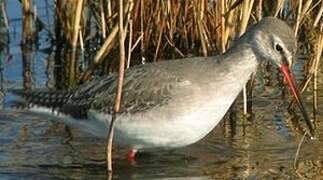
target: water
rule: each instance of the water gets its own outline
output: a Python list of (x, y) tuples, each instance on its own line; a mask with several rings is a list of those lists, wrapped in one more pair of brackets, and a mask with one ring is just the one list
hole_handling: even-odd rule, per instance
[[(226, 178), (243, 177), (252, 179), (275, 178), (293, 179), (298, 177), (293, 167), (295, 155), (301, 135), (294, 131), (288, 119), (290, 115), (285, 111), (286, 103), (281, 104), (281, 100), (276, 98), (268, 100), (261, 98), (256, 98), (257, 100), (253, 107), (255, 114), (251, 121), (240, 118), (236, 118), (233, 126), (227, 118), (220, 124), (205, 138), (196, 144), (170, 152), (159, 152), (151, 154), (140, 154), (135, 164), (130, 164), (126, 159), (126, 149), (117, 147), (114, 152), (114, 178), (136, 179), (193, 177), (202, 179), (217, 177)], [(46, 179), (51, 178), (76, 179), (81, 178), (105, 178), (105, 141), (80, 132), (76, 129), (68, 129), (62, 124), (50, 120), (55, 117), (46, 117), (28, 112), (20, 111), (5, 110), (0, 112), (0, 145), (0, 179), (17, 177)], [(319, 177), (322, 173), (322, 166), (323, 149), (320, 129), (322, 125), (319, 121), (317, 128), (317, 138), (313, 140), (306, 139), (302, 146), (298, 160), (298, 172), (307, 177)]]
[[(296, 114), (288, 114), (287, 107), (290, 100), (289, 95), (280, 82), (281, 78), (275, 69), (271, 68), (270, 73), (263, 71), (259, 72), (253, 99), (253, 116), (245, 119), (241, 114), (241, 101), (239, 100), (236, 106), (236, 112), (231, 111), (209, 135), (194, 145), (169, 152), (158, 152), (150, 154), (140, 154), (135, 163), (129, 163), (126, 158), (127, 150), (120, 147), (114, 147), (114, 168), (113, 179), (212, 179), (216, 178), (235, 179), (289, 179), (302, 178), (317, 179), (323, 176), (323, 166), (322, 113), (322, 104), (318, 106), (316, 140), (311, 140), (307, 137), (301, 147), (295, 169), (294, 162), (297, 148), (302, 137), (300, 127), (294, 126), (294, 120), (300, 120), (303, 128), (305, 124), (298, 110), (296, 110)], [(55, 117), (43, 116), (26, 111), (6, 109), (0, 110), (0, 179), (104, 179), (105, 175), (105, 140), (92, 137), (77, 130), (68, 128), (63, 124), (53, 121)], [(22, 53), (19, 45), (21, 32), (21, 16), (15, 8), (19, 7), (19, 3), (14, 1), (8, 1), (8, 11), (10, 22), (10, 40), (9, 51), (2, 54), (1, 64), (3, 68), (1, 74), (4, 80), (0, 83), (4, 89), (13, 88), (21, 88), (23, 83), (22, 72)], [(51, 55), (35, 49), (32, 53), (33, 87), (44, 87), (49, 85), (52, 77), (47, 67)], [(298, 83), (303, 79), (302, 68), (303, 60), (299, 60), (295, 67)], [(310, 90), (304, 93), (307, 109), (311, 111), (312, 94)], [(7, 107), (15, 97), (7, 93), (1, 105)], [(322, 102), (323, 81), (320, 77), (319, 84), (318, 101)], [(48, 47), (46, 40), (41, 40), (40, 49)], [(39, 16), (46, 22), (47, 14), (43, 11), (44, 15)], [(43, 6), (45, 1), (37, 1), (39, 6)], [(318, 76), (322, 77), (321, 71)]]

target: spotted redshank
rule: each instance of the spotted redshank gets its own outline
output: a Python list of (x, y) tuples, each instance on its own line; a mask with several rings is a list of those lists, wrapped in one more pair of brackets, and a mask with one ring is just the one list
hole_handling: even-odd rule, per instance
[[(119, 144), (127, 146), (134, 151), (139, 150), (172, 149), (189, 145), (198, 141), (207, 135), (221, 120), (248, 80), (251, 74), (256, 72), (258, 65), (262, 62), (267, 61), (280, 69), (286, 79), (303, 115), (310, 133), (314, 137), (314, 130), (300, 97), (289, 69), (296, 51), (296, 40), (293, 32), (290, 27), (281, 20), (271, 17), (266, 17), (250, 28), (225, 54), (212, 57), (201, 57), (164, 61), (135, 66), (126, 70), (122, 97), (121, 110), (117, 117), (115, 129), (115, 141)], [(48, 112), (64, 116), (56, 119), (61, 120), (68, 125), (90, 133), (96, 136), (106, 138), (108, 128), (112, 113), (117, 81), (117, 75), (113, 74), (102, 78), (97, 79), (69, 91), (50, 91), (44, 90), (24, 91), (18, 90), (12, 91), (25, 98), (28, 106), (33, 110), (43, 112), (48, 108)]]

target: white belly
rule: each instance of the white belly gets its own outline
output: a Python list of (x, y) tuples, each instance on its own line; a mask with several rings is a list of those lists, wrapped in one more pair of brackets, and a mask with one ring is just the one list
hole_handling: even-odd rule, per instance
[[(115, 132), (115, 143), (136, 149), (154, 150), (155, 149), (171, 149), (186, 146), (195, 143), (207, 135), (221, 120), (229, 108), (234, 99), (233, 97), (229, 100), (226, 96), (224, 99), (217, 98), (217, 102), (204, 103), (201, 107), (196, 107), (194, 111), (187, 113), (183, 116), (174, 116), (169, 112), (157, 109), (158, 113), (151, 111), (139, 114), (129, 115), (120, 115), (116, 121)], [(91, 130), (91, 133), (97, 136), (101, 136), (106, 137), (106, 130), (111, 118), (109, 115), (95, 113), (91, 113), (91, 119), (96, 119), (96, 127), (90, 128), (96, 131)], [(97, 120), (102, 121), (99, 124)], [(165, 109), (169, 109), (166, 106)]]

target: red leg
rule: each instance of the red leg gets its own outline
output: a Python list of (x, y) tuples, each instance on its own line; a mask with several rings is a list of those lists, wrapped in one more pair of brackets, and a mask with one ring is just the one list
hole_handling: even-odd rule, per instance
[(131, 149), (128, 153), (128, 161), (132, 163), (136, 162), (135, 161), (137, 150), (138, 149)]

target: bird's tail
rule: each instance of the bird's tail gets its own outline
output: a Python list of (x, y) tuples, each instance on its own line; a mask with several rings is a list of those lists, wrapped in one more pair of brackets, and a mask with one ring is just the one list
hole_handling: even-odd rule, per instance
[[(41, 90), (37, 90), (27, 91), (20, 89), (13, 89), (8, 91), (14, 94), (20, 96), (25, 99), (24, 103), (23, 104), (27, 107), (36, 105), (39, 106), (50, 108), (59, 108), (61, 107), (68, 101), (72, 94), (72, 92), (64, 91), (55, 91)], [(23, 105), (22, 104), (18, 104), (21, 105)]]

